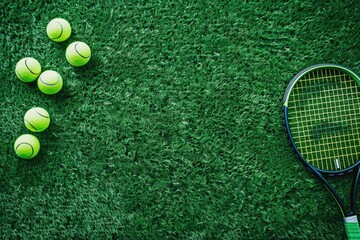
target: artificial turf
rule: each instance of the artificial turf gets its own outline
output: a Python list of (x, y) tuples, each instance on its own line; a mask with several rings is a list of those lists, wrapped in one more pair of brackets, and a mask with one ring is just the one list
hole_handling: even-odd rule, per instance
[[(309, 0), (293, 1), (170, 1), (91, 1), (18, 1), (2, 0), (0, 4), (1, 84), (0, 99), (0, 239), (187, 239), (191, 240), (226, 239), (345, 239), (345, 233), (341, 215), (328, 191), (307, 173), (292, 153), (283, 131), (281, 101), (287, 84), (298, 71), (313, 64), (328, 62), (341, 64), (360, 72), (360, 2), (356, 0), (330, 1)], [(41, 142), (41, 151), (35, 159), (28, 161), (17, 158), (13, 150), (13, 143), (20, 134), (29, 133), (22, 121), (24, 113), (34, 105), (47, 109), (51, 116), (51, 126), (44, 132), (35, 134)], [(65, 80), (63, 90), (54, 96), (43, 95), (34, 83), (26, 84), (16, 78), (14, 70), (17, 61), (28, 56), (38, 59), (44, 70), (57, 70)], [(72, 67), (65, 59), (65, 47), (73, 41), (84, 41), (92, 48), (92, 58), (85, 67)], [(69, 20), (73, 30), (72, 36), (64, 43), (54, 43), (46, 36), (46, 25), (55, 16)], [(342, 194), (347, 196), (348, 179), (334, 183)]]

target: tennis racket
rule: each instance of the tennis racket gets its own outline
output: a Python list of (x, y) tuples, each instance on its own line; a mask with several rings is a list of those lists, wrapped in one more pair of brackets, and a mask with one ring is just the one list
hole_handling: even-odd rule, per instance
[[(349, 240), (360, 239), (360, 230), (356, 212), (356, 197), (359, 178), (360, 150), (360, 78), (356, 73), (349, 69), (339, 65), (329, 64), (318, 64), (305, 69), (298, 73), (292, 80), (286, 90), (283, 100), (284, 119), (287, 136), (298, 158), (312, 174), (323, 183), (338, 204), (344, 218), (345, 229)], [(347, 211), (343, 201), (325, 177), (346, 175), (350, 173), (354, 174), (351, 191), (349, 212)]]

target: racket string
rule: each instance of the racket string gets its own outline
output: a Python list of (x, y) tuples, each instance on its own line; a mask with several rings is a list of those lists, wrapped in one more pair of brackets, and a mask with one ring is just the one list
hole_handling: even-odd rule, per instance
[(321, 169), (332, 170), (342, 169), (353, 165), (359, 158), (358, 154), (360, 151), (359, 137), (360, 121), (360, 109), (359, 105), (360, 101), (359, 86), (349, 75), (335, 69), (314, 71), (300, 79), (294, 88), (289, 99), (289, 113), (288, 118), (290, 127), (294, 141), (300, 151), (308, 162)]

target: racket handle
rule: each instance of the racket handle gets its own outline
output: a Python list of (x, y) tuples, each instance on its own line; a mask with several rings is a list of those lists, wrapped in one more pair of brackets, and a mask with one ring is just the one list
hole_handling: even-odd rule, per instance
[(356, 215), (352, 215), (354, 216), (349, 216), (344, 218), (344, 222), (347, 235), (348, 239), (349, 240), (353, 240), (357, 239), (359, 240), (360, 238), (360, 230), (358, 221)]

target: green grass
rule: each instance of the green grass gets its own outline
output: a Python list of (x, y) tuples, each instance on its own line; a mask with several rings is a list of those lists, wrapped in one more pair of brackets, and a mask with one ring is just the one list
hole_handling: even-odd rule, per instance
[[(292, 153), (283, 131), (281, 101), (287, 84), (298, 71), (313, 64), (326, 62), (342, 64), (360, 72), (359, 34), (360, 30), (360, 2), (355, 0), (326, 2), (315, 0), (291, 1), (287, 3), (247, 1), (104, 1), (103, 5), (94, 2), (60, 0), (55, 3), (4, 0), (0, 4), (1, 83), (0, 96), (0, 148), (2, 156), (0, 163), (0, 239), (48, 239), (53, 237), (67, 239), (188, 239), (194, 240), (217, 239), (345, 239), (345, 233), (341, 216), (334, 201), (321, 185), (307, 173)], [(20, 134), (29, 132), (22, 123), (24, 112), (34, 106), (42, 106), (50, 112), (52, 122), (46, 132), (35, 134), (41, 142), (41, 152), (33, 161), (24, 161), (17, 158), (13, 150), (13, 143)], [(35, 84), (25, 84), (17, 79), (14, 72), (16, 62), (27, 55), (38, 59), (44, 70), (50, 69), (58, 71), (64, 79), (64, 89), (56, 95), (48, 96), (41, 93)], [(93, 53), (89, 64), (80, 68), (70, 67), (65, 58), (66, 45), (78, 40), (88, 43)], [(55, 43), (48, 39), (45, 31), (47, 23), (54, 17), (64, 17), (72, 24), (73, 34), (65, 43)], [(347, 184), (335, 184), (343, 190)]]

